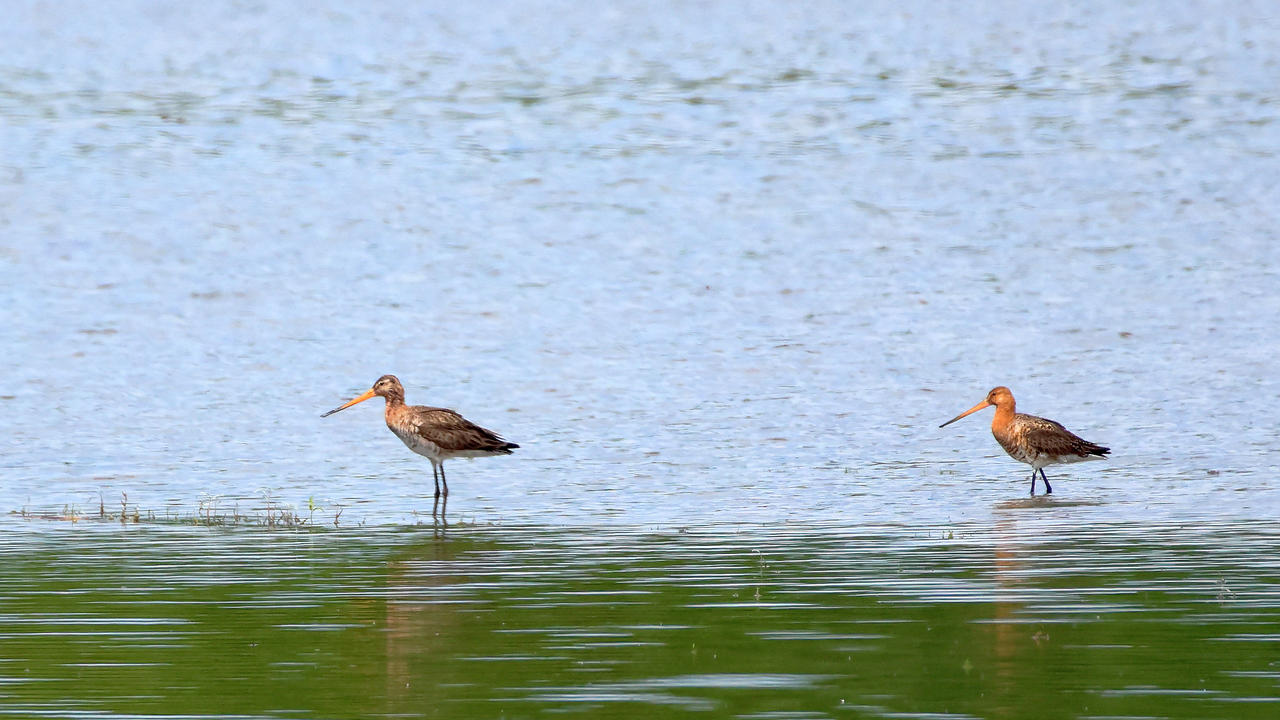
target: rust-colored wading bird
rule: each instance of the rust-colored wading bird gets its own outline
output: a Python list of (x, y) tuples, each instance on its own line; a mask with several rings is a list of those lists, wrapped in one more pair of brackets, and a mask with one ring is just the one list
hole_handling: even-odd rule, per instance
[(1034, 495), (1036, 473), (1044, 480), (1045, 495), (1053, 492), (1043, 470), (1045, 466), (1100, 459), (1109, 453), (1111, 449), (1083, 440), (1053, 420), (1015, 412), (1015, 400), (1008, 387), (1000, 386), (991, 390), (983, 401), (938, 427), (943, 427), (993, 404), (996, 408), (991, 427), (993, 434), (1006, 453), (1014, 459), (1032, 466), (1031, 483), (1031, 494)]
[(511, 454), (519, 445), (507, 442), (498, 435), (467, 420), (453, 410), (435, 407), (405, 405), (404, 388), (394, 375), (384, 375), (378, 379), (370, 390), (321, 416), (328, 416), (376, 396), (382, 396), (386, 401), (384, 414), (387, 427), (413, 451), (429, 459), (432, 464), (436, 499), (441, 497), (441, 483), (445, 486), (442, 494), (447, 498), (448, 492), (443, 466), (444, 460), (456, 457), (477, 457)]

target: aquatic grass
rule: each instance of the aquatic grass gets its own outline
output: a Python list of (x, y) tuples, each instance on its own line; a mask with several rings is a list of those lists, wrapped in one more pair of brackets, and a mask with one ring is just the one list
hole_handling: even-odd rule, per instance
[[(66, 504), (60, 510), (50, 511), (33, 510), (26, 507), (10, 511), (9, 515), (32, 521), (136, 524), (187, 525), (215, 527), (262, 527), (270, 529), (310, 529), (323, 527), (314, 523), (315, 510), (324, 510), (310, 499), (308, 505), (309, 513), (304, 516), (289, 506), (277, 502), (264, 492), (264, 507), (242, 512), (237, 502), (229, 508), (219, 507), (217, 496), (207, 496), (198, 500), (196, 508), (189, 512), (167, 508), (161, 511), (141, 509), (136, 503), (130, 505), (127, 494), (122, 492), (119, 509), (106, 506), (105, 497), (100, 495), (97, 512), (87, 512), (74, 504)], [(333, 520), (334, 527), (339, 527), (340, 506)]]

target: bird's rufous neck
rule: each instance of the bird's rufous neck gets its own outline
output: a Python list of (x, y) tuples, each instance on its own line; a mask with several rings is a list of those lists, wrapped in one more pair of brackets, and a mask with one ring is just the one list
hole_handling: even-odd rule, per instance
[(992, 422), (992, 430), (994, 431), (999, 428), (1005, 427), (1012, 421), (1015, 414), (1015, 407), (1013, 402), (998, 404)]

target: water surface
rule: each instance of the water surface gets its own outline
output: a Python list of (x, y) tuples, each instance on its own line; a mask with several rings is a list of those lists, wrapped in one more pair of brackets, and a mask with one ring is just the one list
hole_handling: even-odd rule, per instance
[[(0, 495), (4, 633), (0, 709), (13, 715), (319, 717), (686, 713), (730, 717), (1271, 717), (1276, 694), (1274, 525), (1280, 506), (1275, 317), (1280, 317), (1276, 15), (1266, 3), (1078, 3), (1061, 7), (917, 3), (487, 3), (477, 5), (212, 2), (193, 8), (130, 0), (111, 4), (10, 2), (0, 33)], [(428, 465), (386, 431), (374, 403), (318, 418), (389, 371), (404, 380), (410, 402), (453, 407), (522, 446), (515, 456), (450, 464), (449, 526), (434, 524)], [(1049, 470), (1055, 495), (1028, 501), (1026, 473), (993, 443), (982, 415), (937, 429), (999, 383), (1012, 387), (1021, 410), (1047, 416), (1114, 451), (1109, 461)], [(257, 524), (285, 517), (326, 529), (300, 532)], [(236, 528), (191, 526), (229, 516)]]
[(72, 717), (204, 716), (265, 717), (528, 717), (566, 713), (620, 718), (685, 713), (714, 717), (1273, 717), (1276, 708), (1277, 534), (1272, 524), (1242, 523), (1196, 532), (1165, 524), (1116, 524), (1074, 529), (1046, 515), (1009, 510), (992, 526), (963, 526), (943, 535), (880, 526), (714, 526), (685, 530), (457, 526), (446, 529), (274, 533), (156, 527), (37, 529), (6, 521), (0, 630), (5, 641), (4, 706), (11, 715)]

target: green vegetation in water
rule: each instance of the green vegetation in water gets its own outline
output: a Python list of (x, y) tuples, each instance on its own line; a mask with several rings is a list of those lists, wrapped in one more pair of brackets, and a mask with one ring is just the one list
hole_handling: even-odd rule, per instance
[[(325, 527), (315, 523), (315, 513), (326, 509), (316, 503), (313, 496), (308, 498), (307, 514), (303, 515), (291, 507), (277, 502), (269, 496), (264, 496), (263, 507), (242, 511), (237, 503), (228, 508), (219, 507), (216, 497), (201, 499), (193, 511), (188, 512), (167, 508), (161, 511), (144, 510), (129, 502), (127, 493), (122, 492), (119, 507), (109, 506), (101, 495), (96, 510), (85, 510), (76, 505), (68, 504), (58, 511), (37, 511), (24, 508), (10, 511), (10, 515), (29, 520), (76, 523), (84, 522), (101, 523), (182, 525), (217, 527), (262, 527), (272, 529), (311, 529)], [(338, 505), (331, 520), (333, 528), (339, 527), (343, 508)]]

